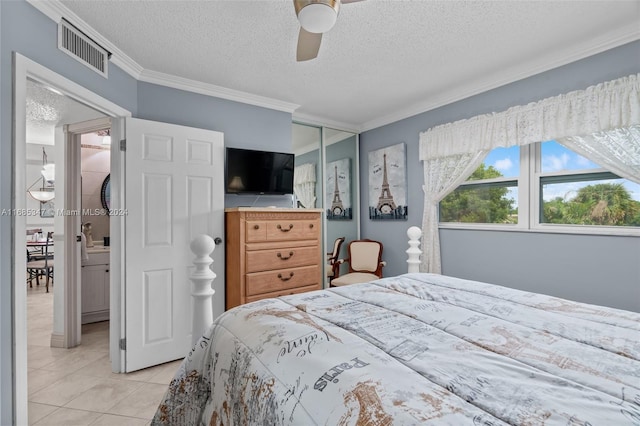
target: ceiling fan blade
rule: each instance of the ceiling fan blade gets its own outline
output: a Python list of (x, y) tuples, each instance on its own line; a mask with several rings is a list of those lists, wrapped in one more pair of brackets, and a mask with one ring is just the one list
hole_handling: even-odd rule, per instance
[(321, 42), (322, 38), (322, 33), (312, 33), (305, 30), (301, 27), (299, 33), (297, 49), (297, 61), (305, 61), (313, 59), (317, 57)]
[(341, 0), (341, 3), (344, 4), (357, 2), (361, 1), (365, 1), (363, 0)]

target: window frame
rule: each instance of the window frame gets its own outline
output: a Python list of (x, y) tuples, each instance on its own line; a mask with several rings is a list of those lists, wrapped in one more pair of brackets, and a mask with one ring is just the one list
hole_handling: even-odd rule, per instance
[[(518, 224), (439, 222), (439, 229), (458, 229), (521, 232), (573, 234), (635, 236), (640, 236), (640, 227), (557, 224), (545, 223), (540, 222), (542, 201), (541, 199), (542, 189), (541, 185), (545, 178), (556, 177), (564, 177), (570, 182), (585, 180), (593, 180), (588, 177), (606, 176), (609, 180), (621, 177), (603, 168), (591, 169), (557, 171), (542, 173), (542, 159), (541, 150), (542, 142), (520, 146), (520, 175), (516, 177), (509, 177), (467, 181), (457, 187), (471, 187), (475, 185), (482, 185), (516, 181), (518, 189)], [(569, 180), (568, 176), (577, 176), (577, 179)]]

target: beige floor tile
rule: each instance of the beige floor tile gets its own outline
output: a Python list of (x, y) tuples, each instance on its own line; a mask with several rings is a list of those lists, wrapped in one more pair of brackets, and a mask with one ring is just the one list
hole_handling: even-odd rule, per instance
[(143, 383), (135, 392), (109, 409), (107, 413), (146, 419), (151, 421), (167, 389), (165, 385), (149, 383)]
[(104, 336), (95, 336), (88, 339), (83, 335), (82, 338), (82, 346), (85, 350), (90, 351), (99, 352), (105, 354), (109, 354), (109, 339), (108, 335)]
[(33, 424), (37, 426), (85, 426), (90, 424), (100, 417), (101, 413), (66, 408), (62, 407)]
[(79, 396), (86, 391), (101, 382), (102, 378), (73, 374), (66, 376), (54, 383), (30, 395), (29, 400), (35, 402), (59, 406), (63, 406)]
[(65, 407), (70, 408), (83, 409), (91, 411), (95, 411), (104, 413), (119, 402), (128, 397), (144, 384), (143, 383), (120, 380), (108, 379), (104, 379), (99, 383), (81, 394), (81, 395), (67, 403)]
[(147, 381), (153, 383), (163, 384), (168, 386), (171, 381), (177, 372), (182, 360), (179, 360), (164, 364), (160, 366), (155, 367), (158, 371)]
[(108, 355), (104, 355), (98, 359), (94, 362), (76, 371), (76, 374), (80, 374), (85, 375), (106, 378), (110, 378), (117, 379), (121, 378), (122, 374), (114, 373), (112, 371), (110, 360)]
[(28, 368), (41, 368), (55, 361), (63, 358), (69, 355), (69, 351), (65, 349), (40, 346), (29, 345), (27, 352), (27, 360)]
[(95, 322), (84, 324), (82, 326), (82, 334), (85, 335), (91, 334), (97, 332), (108, 332), (110, 326), (109, 321), (101, 321), (99, 322)]
[(149, 379), (158, 373), (158, 371), (152, 367), (146, 369), (138, 370), (130, 373), (118, 374), (119, 378), (123, 380), (129, 380), (143, 382), (149, 382)]
[(95, 421), (90, 426), (145, 426), (150, 423), (148, 420), (139, 418), (120, 416), (108, 414), (103, 414)]
[(58, 409), (60, 407), (50, 405), (42, 404), (32, 402), (28, 402), (28, 416), (29, 424), (32, 425)]
[(42, 367), (42, 369), (53, 371), (66, 371), (70, 374), (77, 371), (77, 370), (96, 362), (105, 355), (104, 353), (84, 350), (77, 350), (75, 351), (71, 351), (68, 355), (54, 361)]
[(68, 373), (57, 371), (50, 371), (39, 369), (33, 369), (28, 371), (28, 394), (31, 395), (53, 384), (64, 377)]
[(182, 360), (172, 362), (126, 374), (112, 373), (109, 357), (109, 321), (82, 325), (82, 344), (74, 349), (50, 348), (53, 313), (53, 294), (35, 287), (27, 290), (29, 416), (30, 424), (55, 426), (90, 425), (130, 426), (149, 425), (156, 410)]
[(39, 346), (46, 346), (46, 347), (50, 346), (51, 334), (51, 330), (41, 329), (37, 329), (32, 331), (28, 331), (27, 341), (28, 345)]

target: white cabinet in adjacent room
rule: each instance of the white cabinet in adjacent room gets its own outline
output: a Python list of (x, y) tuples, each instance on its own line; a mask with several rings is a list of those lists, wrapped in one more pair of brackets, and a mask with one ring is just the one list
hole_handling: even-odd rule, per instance
[(83, 261), (81, 276), (81, 286), (82, 324), (90, 323), (109, 320), (109, 299), (110, 290), (109, 285), (110, 281), (109, 276), (109, 252), (108, 248), (102, 248), (98, 249), (88, 249), (88, 260)]

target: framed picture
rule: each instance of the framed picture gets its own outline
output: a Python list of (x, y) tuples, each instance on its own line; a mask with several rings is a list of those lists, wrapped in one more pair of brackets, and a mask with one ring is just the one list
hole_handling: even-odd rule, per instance
[(325, 202), (327, 219), (332, 220), (352, 220), (351, 190), (351, 169), (350, 158), (345, 158), (328, 163), (325, 175), (326, 183), (326, 187)]
[[(50, 218), (54, 217), (55, 212), (54, 201), (56, 199), (52, 199), (52, 200), (44, 202), (40, 202), (40, 217), (45, 218)], [(41, 191), (54, 191), (54, 188), (50, 187), (40, 188)]]
[(406, 147), (404, 142), (370, 152), (368, 156), (369, 164), (369, 217), (373, 220), (389, 219), (394, 220), (406, 220), (408, 211), (407, 200), (406, 155)]

